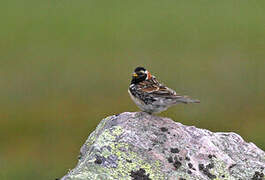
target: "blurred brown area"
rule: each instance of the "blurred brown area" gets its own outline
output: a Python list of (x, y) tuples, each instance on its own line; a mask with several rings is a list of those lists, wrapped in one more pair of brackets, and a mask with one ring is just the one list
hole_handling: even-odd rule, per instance
[(80, 148), (89, 134), (103, 117), (126, 111), (139, 111), (128, 96), (127, 91), (133, 69), (139, 65), (147, 68), (162, 82), (181, 93), (200, 99), (202, 103), (194, 105), (181, 105), (171, 108), (159, 115), (169, 117), (184, 124), (216, 131), (235, 132), (239, 134), (247, 141), (251, 141), (261, 148), (265, 149), (264, 133), (265, 129), (265, 22), (265, 1), (212, 1), (208, 0), (184, 1), (123, 1), (119, 0), (109, 1), (71, 1), (67, 0), (43, 1), (21, 1), (15, 0), (2, 2), (0, 8), (1, 25), (0, 34), (0, 179), (54, 179), (63, 175), (76, 164)]

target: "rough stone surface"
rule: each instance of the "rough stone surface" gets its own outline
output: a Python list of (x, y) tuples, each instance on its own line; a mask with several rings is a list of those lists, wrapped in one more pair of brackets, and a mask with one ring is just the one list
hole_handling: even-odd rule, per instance
[(150, 115), (143, 112), (126, 112), (121, 114), (108, 117), (102, 120), (94, 132), (92, 132), (85, 143), (81, 148), (81, 152), (77, 166), (61, 179), (64, 180), (103, 180), (107, 179), (150, 180), (162, 180), (166, 179), (171, 180), (201, 180), (213, 179), (224, 180), (260, 180), (264, 179), (265, 169), (265, 153), (254, 144), (245, 142), (240, 136), (234, 133), (214, 133), (204, 129), (200, 129), (193, 126), (186, 126), (167, 118), (159, 117)]

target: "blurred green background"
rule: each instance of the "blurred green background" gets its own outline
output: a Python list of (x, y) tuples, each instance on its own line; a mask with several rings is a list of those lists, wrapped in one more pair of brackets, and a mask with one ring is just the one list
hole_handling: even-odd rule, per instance
[(132, 71), (139, 65), (146, 67), (162, 82), (181, 93), (200, 99), (201, 105), (179, 105), (161, 114), (187, 125), (193, 125), (213, 131), (232, 131), (238, 133), (247, 141), (253, 142), (261, 148), (265, 150), (265, 80), (265, 1), (254, 0), (250, 1), (234, 0), (214, 1), (210, 0), (178, 1), (167, 0), (163, 1), (145, 0), (140, 1), (104, 0), (100, 1), (82, 0), (13, 1), (1, 1), (0, 12), (0, 151), (0, 179), (18, 179), (22, 180), (39, 179), (54, 179), (62, 176), (76, 164), (80, 148), (89, 134), (104, 117), (126, 111), (138, 111), (127, 93)]

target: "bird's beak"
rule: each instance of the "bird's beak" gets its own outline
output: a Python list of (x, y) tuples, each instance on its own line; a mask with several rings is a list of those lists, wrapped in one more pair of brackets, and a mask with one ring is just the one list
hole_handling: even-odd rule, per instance
[(132, 74), (133, 77), (137, 77), (138, 75), (135, 73)]

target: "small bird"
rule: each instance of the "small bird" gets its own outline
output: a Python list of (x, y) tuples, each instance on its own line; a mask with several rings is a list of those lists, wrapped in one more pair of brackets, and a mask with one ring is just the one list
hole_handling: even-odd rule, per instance
[(132, 75), (132, 79), (128, 91), (132, 99), (135, 103), (141, 110), (150, 114), (157, 113), (167, 110), (170, 107), (177, 104), (182, 103), (200, 103), (200, 101), (198, 100), (191, 99), (191, 98), (187, 96), (183, 96), (178, 94), (173, 90), (158, 82), (155, 76), (151, 75), (151, 73), (144, 68), (142, 67), (137, 67), (134, 71)]

